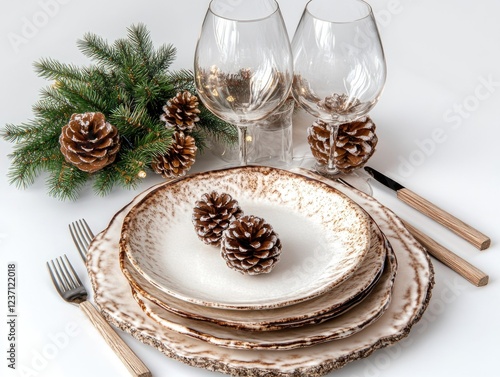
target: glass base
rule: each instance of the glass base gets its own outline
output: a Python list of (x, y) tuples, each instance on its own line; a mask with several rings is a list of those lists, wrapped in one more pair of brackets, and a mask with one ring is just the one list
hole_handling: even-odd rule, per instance
[(373, 191), (371, 186), (369, 182), (372, 178), (364, 169), (358, 169), (348, 174), (338, 173), (333, 178), (341, 179), (350, 185), (368, 195), (373, 197)]
[(317, 163), (317, 161), (312, 157), (308, 158), (306, 157), (300, 162), (300, 167), (314, 171), (323, 176), (330, 179), (335, 180), (341, 179), (346, 183), (372, 197), (373, 191), (369, 182), (373, 177), (363, 169), (357, 169), (347, 174), (342, 173), (335, 169), (329, 169), (326, 165)]

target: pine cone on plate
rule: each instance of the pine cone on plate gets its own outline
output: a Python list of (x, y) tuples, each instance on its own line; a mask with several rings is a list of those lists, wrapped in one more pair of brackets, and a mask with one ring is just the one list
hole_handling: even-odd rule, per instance
[(181, 131), (190, 132), (194, 127), (196, 122), (200, 121), (199, 114), (200, 114), (198, 98), (190, 93), (189, 91), (184, 91), (178, 93), (175, 97), (169, 100), (163, 108), (164, 112), (159, 118), (166, 123), (168, 127), (174, 127)]
[[(378, 140), (375, 133), (376, 127), (372, 120), (368, 117), (363, 117), (356, 121), (340, 125), (337, 137), (334, 160), (336, 168), (343, 173), (348, 173), (355, 169), (362, 167), (374, 153)], [(326, 123), (318, 119), (307, 129), (308, 137), (308, 142), (314, 157), (320, 164), (327, 164), (330, 151), (330, 147), (329, 142), (330, 132)]]
[(221, 254), (229, 267), (243, 274), (256, 275), (264, 273), (268, 273), (273, 269), (280, 258), (282, 246), (280, 239), (271, 226), (264, 219), (250, 215), (246, 215), (234, 220), (224, 232), (221, 247)]
[(104, 115), (99, 112), (88, 112), (83, 114), (73, 114), (68, 124), (63, 127), (59, 138), (60, 150), (66, 161), (83, 171), (91, 173), (95, 172), (114, 162), (120, 147), (120, 140), (117, 128), (106, 121)]
[(151, 166), (154, 171), (166, 178), (171, 178), (184, 176), (195, 162), (195, 160), (197, 149), (194, 138), (192, 136), (188, 135), (181, 131), (175, 131), (173, 137), (173, 142), (166, 154), (158, 156), (154, 159)]
[(198, 236), (204, 243), (215, 246), (220, 246), (223, 231), (228, 228), (232, 221), (242, 216), (243, 212), (239, 206), (238, 202), (232, 198), (230, 194), (224, 193), (220, 193), (213, 191), (203, 195), (200, 200), (195, 203), (192, 219), (195, 230)]

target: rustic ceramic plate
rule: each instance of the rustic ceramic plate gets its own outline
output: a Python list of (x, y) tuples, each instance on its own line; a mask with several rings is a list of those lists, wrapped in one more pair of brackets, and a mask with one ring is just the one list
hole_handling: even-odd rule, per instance
[[(150, 301), (170, 313), (187, 318), (195, 319), (233, 328), (254, 331), (268, 331), (300, 326), (310, 323), (320, 323), (339, 315), (352, 308), (366, 297), (377, 283), (383, 271), (387, 250), (390, 246), (376, 224), (371, 220), (371, 229), (370, 250), (360, 266), (349, 279), (340, 285), (317, 297), (294, 305), (271, 309), (265, 309), (244, 311), (236, 310), (228, 310), (197, 305), (176, 298), (158, 289), (151, 284), (131, 266), (125, 255), (121, 252), (120, 259), (122, 272), (129, 282), (132, 290), (145, 299), (144, 301)], [(107, 239), (111, 248), (119, 241), (114, 239)], [(304, 268), (304, 273), (309, 272)]]
[[(368, 218), (362, 209), (344, 194), (325, 184), (287, 171), (265, 167), (252, 166), (197, 174), (155, 189), (145, 196), (128, 214), (123, 224), (120, 245), (135, 269), (157, 288), (179, 299), (200, 305), (219, 308), (248, 310), (280, 307), (294, 304), (317, 297), (348, 279), (360, 265), (369, 250), (370, 232)], [(198, 239), (191, 220), (195, 203), (205, 192), (213, 191), (229, 193), (236, 199), (245, 213), (262, 217), (272, 225), (279, 236), (283, 247), (280, 260), (271, 273), (254, 276), (243, 275), (227, 267), (219, 249), (205, 244)], [(308, 273), (302, 272), (306, 265)]]
[(89, 250), (87, 266), (91, 280), (95, 302), (109, 322), (143, 342), (156, 348), (169, 357), (193, 366), (236, 376), (281, 377), (292, 377), (300, 375), (311, 377), (322, 376), (355, 360), (368, 356), (375, 350), (395, 343), (408, 335), (411, 329), (421, 318), (429, 302), (434, 281), (434, 275), (432, 265), (426, 252), (407, 231), (399, 219), (388, 209), (372, 198), (358, 191), (331, 181), (331, 185), (342, 191), (367, 210), (389, 239), (398, 260), (398, 274), (395, 280), (391, 303), (382, 317), (372, 325), (349, 337), (308, 347), (285, 351), (229, 350), (167, 330), (146, 315), (134, 300), (128, 282), (121, 272), (118, 259), (118, 243), (109, 249), (107, 239), (119, 239), (123, 220), (128, 211), (144, 194), (139, 195), (134, 202), (115, 215), (108, 228), (96, 237)]
[(218, 346), (236, 349), (275, 350), (288, 350), (303, 347), (308, 347), (313, 345), (351, 336), (375, 322), (386, 310), (390, 302), (393, 285), (397, 269), (397, 262), (394, 254), (391, 250), (387, 256), (387, 262), (381, 278), (369, 295), (356, 306), (344, 314), (318, 324), (314, 324), (274, 331), (258, 332), (243, 331), (217, 325), (212, 323), (180, 317), (167, 311), (145, 298), (138, 292), (134, 292), (134, 298), (145, 313), (165, 328)]

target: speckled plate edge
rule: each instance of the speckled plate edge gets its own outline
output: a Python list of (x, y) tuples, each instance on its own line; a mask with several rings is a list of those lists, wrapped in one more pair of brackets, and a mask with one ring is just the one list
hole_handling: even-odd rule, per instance
[[(168, 185), (158, 185), (143, 195), (128, 212), (123, 223), (120, 244), (120, 250), (124, 252), (135, 269), (154, 286), (168, 294), (185, 301), (204, 306), (224, 309), (239, 310), (269, 309), (293, 305), (314, 298), (343, 283), (355, 272), (369, 251), (369, 226), (370, 218), (355, 202), (334, 187), (317, 180), (312, 180), (302, 175), (285, 170), (262, 166), (247, 166), (197, 173), (175, 181)], [(287, 179), (315, 186), (320, 190), (325, 190), (344, 202), (352, 215), (359, 222), (360, 228), (357, 235), (359, 244), (355, 247), (348, 248), (352, 254), (345, 258), (341, 269), (335, 269), (332, 274), (322, 276), (309, 291), (305, 291), (301, 289), (291, 292), (289, 296), (282, 297), (267, 301), (262, 301), (220, 302), (209, 299), (203, 299), (199, 297), (191, 297), (190, 295), (162, 285), (142, 268), (140, 264), (134, 256), (128, 244), (127, 237), (128, 228), (136, 213), (140, 213), (144, 206), (165, 190), (175, 192), (185, 183), (198, 182), (206, 188), (206, 180), (228, 179), (234, 186), (233, 177), (253, 177), (257, 179), (267, 181)], [(258, 190), (256, 186), (252, 191)]]
[(304, 347), (308, 347), (318, 344), (351, 336), (369, 326), (379, 319), (389, 306), (395, 277), (397, 272), (397, 259), (392, 249), (387, 255), (387, 260), (382, 277), (373, 289), (371, 294), (363, 300), (351, 310), (330, 320), (303, 326), (268, 332), (251, 332), (236, 330), (209, 323), (179, 317), (164, 310), (137, 292), (133, 292), (133, 297), (144, 312), (166, 329), (219, 346), (234, 349), (273, 350), (289, 350)]
[[(353, 283), (356, 289), (350, 289), (349, 293), (344, 292), (343, 287), (347, 281), (320, 296), (296, 305), (273, 309), (252, 311), (237, 311), (213, 308), (208, 308), (176, 299), (150, 285), (141, 275), (137, 273), (122, 251), (120, 251), (120, 267), (124, 275), (130, 283), (132, 292), (138, 294), (161, 308), (179, 316), (213, 323), (224, 326), (251, 331), (272, 331), (286, 328), (302, 326), (311, 323), (317, 324), (333, 318), (346, 312), (358, 304), (373, 290), (383, 273), (386, 256), (391, 246), (388, 241), (374, 221), (370, 218), (372, 229), (372, 247), (376, 247), (376, 250), (371, 250), (361, 266), (348, 281), (356, 279), (359, 271), (364, 269), (362, 279)], [(370, 268), (363, 265), (368, 262), (371, 264)], [(344, 301), (338, 301), (340, 295)], [(377, 242), (373, 243), (374, 238)]]
[[(311, 377), (320, 377), (353, 361), (367, 357), (376, 350), (393, 344), (408, 336), (412, 328), (420, 319), (428, 306), (434, 284), (434, 271), (429, 256), (421, 246), (408, 232), (394, 213), (369, 196), (357, 190), (332, 181), (327, 181), (332, 185), (362, 205), (380, 225), (384, 223), (383, 231), (388, 235), (390, 240), (398, 239), (404, 250), (395, 249), (396, 255), (407, 252), (414, 272), (420, 270), (418, 282), (412, 288), (407, 284), (407, 291), (417, 290), (417, 301), (410, 306), (406, 306), (408, 318), (393, 324), (390, 329), (376, 334), (371, 334), (374, 329), (380, 327), (387, 317), (392, 322), (393, 315), (402, 313), (393, 313), (396, 303), (394, 299), (384, 316), (372, 326), (357, 334), (339, 342), (352, 341), (356, 338), (365, 339), (363, 344), (348, 349), (339, 353), (337, 340), (303, 350), (309, 351), (307, 355), (297, 354), (290, 351), (235, 351), (221, 355), (216, 346), (207, 347), (206, 343), (185, 337), (170, 331), (158, 333), (158, 325), (149, 320), (142, 329), (137, 329), (130, 323), (128, 314), (124, 313), (120, 308), (101, 301), (102, 287), (98, 286), (99, 274), (99, 259), (95, 258), (92, 249), (97, 250), (100, 238), (104, 236), (105, 230), (96, 237), (90, 250), (87, 266), (91, 279), (95, 301), (108, 321), (120, 329), (129, 333), (140, 341), (157, 349), (168, 357), (193, 366), (236, 376), (289, 377), (304, 375)], [(123, 221), (128, 205), (124, 207), (121, 212), (117, 213), (110, 222)], [(128, 290), (118, 299), (133, 300)], [(395, 288), (404, 284), (396, 279)]]

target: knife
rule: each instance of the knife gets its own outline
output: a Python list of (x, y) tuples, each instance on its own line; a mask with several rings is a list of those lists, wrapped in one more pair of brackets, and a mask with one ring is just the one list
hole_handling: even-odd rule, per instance
[[(489, 276), (467, 261), (443, 246), (421, 231), (415, 228), (405, 221), (400, 218), (403, 223), (411, 235), (426, 249), (429, 254), (466, 279), (471, 283), (478, 287), (480, 287), (488, 284)], [(352, 189), (357, 190), (357, 188), (340, 177), (336, 178), (322, 176), (315, 172), (302, 168), (296, 168), (291, 170), (305, 176), (310, 177), (329, 184), (329, 181), (333, 180)]]
[(443, 210), (397, 182), (374, 169), (370, 167), (363, 168), (376, 180), (392, 190), (396, 191), (397, 198), (449, 229), (473, 245), (481, 251), (489, 247), (491, 243), (490, 238), (447, 212)]

